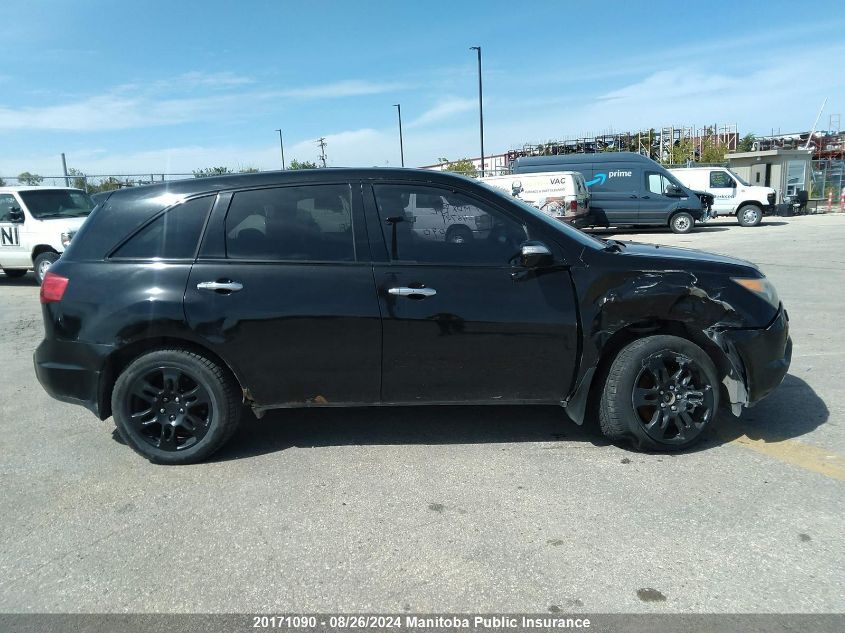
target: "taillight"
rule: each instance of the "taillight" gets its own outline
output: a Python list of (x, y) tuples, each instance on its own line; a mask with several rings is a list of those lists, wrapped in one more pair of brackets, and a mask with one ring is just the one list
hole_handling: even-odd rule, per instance
[(61, 301), (69, 282), (69, 278), (47, 271), (42, 282), (40, 290), (40, 300), (42, 304)]
[(577, 209), (578, 205), (577, 200), (573, 199), (570, 203), (570, 210), (573, 212), (577, 211)]

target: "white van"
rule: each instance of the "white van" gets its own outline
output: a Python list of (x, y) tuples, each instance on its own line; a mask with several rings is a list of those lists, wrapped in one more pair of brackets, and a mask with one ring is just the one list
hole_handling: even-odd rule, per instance
[(57, 260), (95, 205), (89, 195), (81, 189), (48, 187), (0, 187), (0, 266), (7, 277), (21, 277), (30, 269), (35, 269), (36, 280), (40, 283), (51, 264)]
[(556, 171), (525, 174), (486, 177), (478, 179), (484, 183), (505, 191), (539, 209), (550, 216), (578, 227), (588, 226), (590, 196), (588, 188), (582, 174), (574, 171)]
[(691, 168), (674, 168), (669, 170), (678, 180), (691, 189), (708, 192), (714, 196), (713, 213), (721, 216), (734, 215), (741, 226), (747, 227), (759, 225), (764, 215), (774, 212), (776, 200), (776, 191), (769, 187), (753, 186), (727, 168), (719, 167), (693, 167)]

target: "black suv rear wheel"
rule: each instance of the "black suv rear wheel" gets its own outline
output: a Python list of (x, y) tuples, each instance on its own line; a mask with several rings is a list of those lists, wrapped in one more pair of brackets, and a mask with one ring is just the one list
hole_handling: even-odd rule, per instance
[(656, 335), (637, 340), (623, 348), (611, 365), (603, 390), (599, 415), (602, 432), (613, 442), (628, 440), (638, 449), (671, 451), (684, 449), (696, 443), (716, 416), (719, 402), (719, 385), (717, 371), (711, 359), (701, 348), (686, 339), (665, 335)]
[(203, 460), (221, 447), (237, 429), (241, 412), (241, 403), (236, 383), (227, 370), (201, 355), (189, 350), (175, 348), (152, 351), (139, 357), (129, 364), (116, 380), (112, 396), (112, 408), (116, 425), (121, 436), (129, 446), (152, 462), (162, 464), (188, 464)]

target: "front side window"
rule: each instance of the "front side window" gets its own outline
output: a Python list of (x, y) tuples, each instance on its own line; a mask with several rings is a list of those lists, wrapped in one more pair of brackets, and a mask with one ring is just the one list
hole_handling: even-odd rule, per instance
[(225, 220), (226, 248), (228, 258), (269, 261), (311, 261), (334, 262), (355, 261), (350, 186), (337, 184), (284, 187), (239, 192), (234, 195)]
[(462, 263), (472, 265), (495, 265), (506, 266), (518, 251), (520, 244), (528, 239), (528, 231), (523, 224), (478, 200), (446, 189), (409, 184), (405, 185), (376, 185), (374, 189), (383, 232), (392, 259), (396, 261), (426, 263)]
[(12, 194), (0, 194), (0, 222), (11, 222), (11, 210), (20, 206)]
[(723, 171), (710, 171), (710, 188), (731, 188), (735, 186), (735, 182), (730, 175)]
[(31, 214), (35, 219), (45, 219), (75, 217), (86, 217), (96, 205), (88, 194), (80, 190), (45, 189), (18, 192)]
[(668, 185), (670, 184), (668, 179), (664, 175), (653, 172), (646, 172), (647, 182), (647, 188), (652, 193), (660, 195), (665, 195)]
[(170, 209), (145, 226), (120, 247), (111, 257), (119, 259), (194, 259), (202, 229), (215, 196), (208, 196), (183, 203)]

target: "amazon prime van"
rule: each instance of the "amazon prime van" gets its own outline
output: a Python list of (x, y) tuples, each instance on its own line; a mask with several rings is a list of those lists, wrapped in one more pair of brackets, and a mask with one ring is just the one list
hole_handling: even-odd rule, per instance
[(555, 219), (583, 228), (592, 224), (589, 217), (590, 199), (589, 191), (583, 176), (579, 171), (554, 171), (553, 172), (516, 175), (493, 176), (480, 178), (480, 182), (504, 191), (525, 202), (534, 206)]
[(576, 171), (582, 173), (590, 192), (590, 221), (592, 226), (669, 226), (674, 233), (686, 233), (692, 230), (696, 222), (705, 222), (709, 214), (701, 195), (685, 186), (662, 166), (648, 157), (632, 152), (610, 152), (605, 153), (528, 157), (517, 158), (512, 165), (513, 175), (555, 171)]

